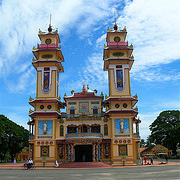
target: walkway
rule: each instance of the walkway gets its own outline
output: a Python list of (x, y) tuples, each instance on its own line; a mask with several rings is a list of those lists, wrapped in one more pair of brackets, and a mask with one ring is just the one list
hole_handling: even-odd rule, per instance
[[(60, 167), (56, 168), (57, 167), (36, 167), (36, 169), (73, 169), (78, 168), (76, 169), (87, 168), (118, 168), (135, 167), (144, 167), (161, 166), (165, 166), (176, 165), (180, 165), (180, 161), (178, 162), (168, 162), (168, 164), (165, 163), (165, 160), (163, 164), (160, 163), (160, 161), (154, 161), (154, 164), (152, 165), (128, 165), (124, 166), (120, 165), (116, 166), (109, 165), (105, 163), (101, 162), (77, 162), (71, 163), (73, 162), (67, 163), (62, 163)], [(24, 163), (18, 163), (14, 165), (13, 163), (9, 164), (11, 163), (5, 164), (7, 163), (3, 163), (1, 164), (0, 165), (0, 169), (22, 169), (22, 167)]]

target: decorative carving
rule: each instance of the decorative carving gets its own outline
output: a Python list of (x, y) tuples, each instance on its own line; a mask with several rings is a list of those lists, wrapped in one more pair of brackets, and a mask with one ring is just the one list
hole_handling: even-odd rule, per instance
[(36, 62), (37, 61), (33, 56), (32, 62)]
[(126, 25), (122, 31), (124, 32), (127, 32)]
[(105, 145), (104, 143), (104, 158), (110, 158), (110, 143), (106, 143)]
[(111, 30), (108, 25), (108, 30), (106, 31), (110, 32)]
[(60, 159), (64, 159), (64, 144), (60, 144), (59, 146), (58, 144), (58, 156)]
[(38, 49), (34, 46), (33, 45), (33, 50), (37, 50)]
[(133, 48), (133, 47), (132, 43), (129, 47)]
[(29, 101), (33, 101), (34, 100), (30, 95)]

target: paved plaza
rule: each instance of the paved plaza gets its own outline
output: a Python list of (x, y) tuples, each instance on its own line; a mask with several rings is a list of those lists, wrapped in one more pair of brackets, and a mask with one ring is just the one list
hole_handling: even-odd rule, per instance
[(42, 167), (38, 167), (34, 170), (22, 170), (20, 167), (21, 163), (14, 166), (12, 164), (8, 166), (9, 165), (2, 166), (4, 165), (0, 165), (0, 180), (8, 180), (12, 179), (19, 180), (42, 180), (40, 179), (47, 180), (117, 180), (121, 179), (126, 180), (126, 179), (133, 180), (179, 180), (180, 178), (180, 165), (179, 161), (174, 161), (176, 162), (169, 162), (169, 164), (168, 165), (164, 164), (160, 165), (154, 165), (148, 166), (150, 165), (136, 166), (124, 166), (126, 167), (120, 166), (116, 167), (96, 168), (80, 168), (76, 169), (72, 168), (61, 168), (45, 167), (46, 169)]
[(40, 179), (47, 180), (116, 180), (120, 179), (127, 180), (125, 179), (134, 180), (179, 180), (180, 178), (179, 170), (180, 170), (178, 165), (174, 165), (170, 166), (165, 166), (137, 167), (115, 168), (107, 168), (85, 169), (47, 169), (25, 170), (20, 170), (11, 169), (13, 170), (4, 169), (0, 169), (0, 180), (8, 180), (12, 179), (19, 180), (42, 180)]

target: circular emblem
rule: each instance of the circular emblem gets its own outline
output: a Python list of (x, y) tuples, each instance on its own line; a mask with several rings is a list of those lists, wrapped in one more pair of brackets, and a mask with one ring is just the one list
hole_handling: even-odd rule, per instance
[(114, 39), (115, 42), (120, 42), (120, 37), (116, 36)]
[(51, 44), (52, 40), (49, 38), (48, 37), (45, 41), (46, 44)]
[(115, 143), (118, 143), (117, 139), (116, 141), (115, 139)]
[(126, 143), (126, 140), (123, 140), (123, 143)]
[(53, 107), (50, 105), (48, 105), (47, 108), (50, 109)]
[(119, 140), (119, 143), (122, 143), (122, 140)]
[(44, 109), (44, 105), (42, 105), (41, 104), (40, 109)]
[(128, 143), (131, 143), (131, 140), (128, 140)]
[(115, 107), (118, 108), (121, 106), (119, 104), (115, 104)]
[(127, 104), (125, 102), (123, 105), (124, 108), (127, 108)]
[(44, 141), (42, 141), (41, 144), (44, 144)]

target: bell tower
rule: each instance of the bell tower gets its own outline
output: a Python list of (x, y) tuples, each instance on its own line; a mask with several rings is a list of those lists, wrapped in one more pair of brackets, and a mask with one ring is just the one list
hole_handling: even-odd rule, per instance
[(112, 131), (111, 132), (111, 149), (112, 155), (111, 159), (112, 163), (122, 163), (122, 156), (127, 158), (126, 159), (129, 163), (133, 164), (138, 157), (139, 159), (139, 144), (136, 144), (140, 141), (139, 134), (134, 133), (133, 126), (136, 122), (136, 117), (138, 113), (138, 109), (133, 107), (138, 102), (137, 95), (131, 97), (130, 78), (130, 71), (134, 61), (134, 58), (132, 54), (133, 50), (133, 44), (129, 45), (126, 39), (127, 32), (126, 27), (120, 31), (116, 22), (115, 23), (113, 29), (108, 28), (107, 33), (106, 39), (107, 45), (104, 45), (104, 52), (103, 56), (104, 64), (104, 71), (108, 71), (109, 89), (109, 96), (106, 96), (105, 103), (106, 109), (106, 113), (109, 117), (111, 122)]
[(64, 57), (63, 57), (60, 45), (61, 42), (58, 34), (58, 30), (53, 30), (51, 24), (50, 24), (47, 32), (42, 32), (40, 29), (38, 35), (40, 40), (40, 44), (37, 44), (37, 47), (33, 47), (33, 51), (34, 57), (32, 60), (32, 64), (35, 68), (37, 72), (37, 77), (36, 96), (33, 100), (30, 96), (29, 103), (34, 109), (29, 111), (29, 116), (31, 117), (31, 121), (29, 121), (30, 130), (30, 135), (29, 142), (31, 145), (32, 152), (32, 156), (34, 160), (37, 164), (42, 164), (42, 158), (46, 158), (46, 162), (54, 163), (56, 156), (57, 145), (55, 140), (57, 137), (56, 127), (60, 116), (61, 115), (60, 110), (60, 106), (62, 105), (59, 94), (59, 76), (60, 72), (64, 72), (63, 65), (62, 67), (62, 62), (64, 62)]

